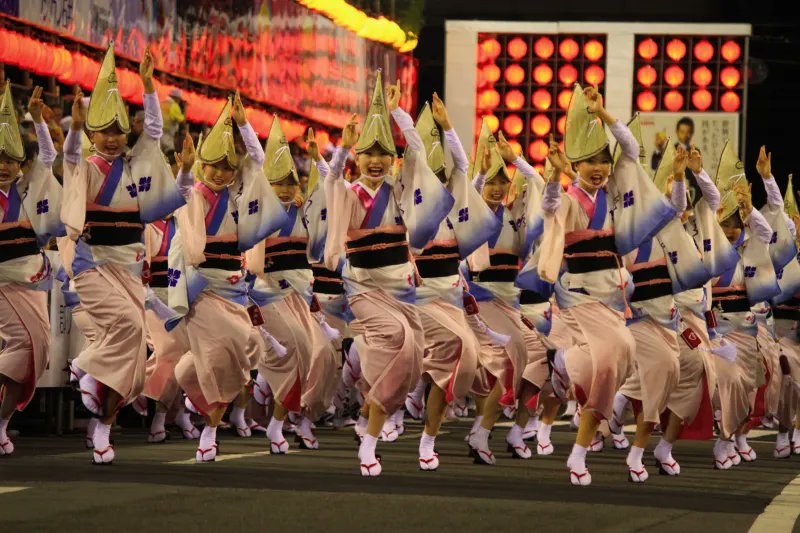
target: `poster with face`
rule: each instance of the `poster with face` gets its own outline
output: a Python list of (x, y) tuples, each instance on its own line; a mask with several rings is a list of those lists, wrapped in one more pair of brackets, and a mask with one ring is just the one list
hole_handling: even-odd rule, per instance
[[(657, 167), (666, 142), (682, 144), (686, 146), (693, 144), (702, 154), (704, 168), (710, 177), (714, 180), (720, 155), (726, 141), (730, 140), (736, 153), (740, 152), (740, 115), (736, 113), (712, 113), (690, 112), (685, 113), (655, 112), (640, 114), (643, 147), (646, 158), (645, 168), (653, 175)], [(690, 174), (687, 170), (689, 192), (693, 205), (699, 198), (699, 193)]]

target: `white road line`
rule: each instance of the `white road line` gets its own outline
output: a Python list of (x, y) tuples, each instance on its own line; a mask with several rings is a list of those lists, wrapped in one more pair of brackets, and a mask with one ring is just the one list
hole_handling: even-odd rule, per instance
[(800, 513), (800, 474), (784, 487), (780, 494), (776, 496), (757, 518), (749, 530), (749, 533), (774, 533), (784, 531), (792, 531)]
[[(230, 460), (234, 460), (252, 457), (266, 456), (271, 455), (269, 451), (260, 451), (256, 452), (237, 454), (222, 454), (217, 456), (215, 462), (220, 462)], [(189, 459), (187, 460), (174, 461), (166, 462), (165, 464), (175, 465), (196, 464), (196, 459)], [(288, 450), (285, 454), (294, 454), (301, 453), (301, 450)]]
[(5, 494), (17, 492), (21, 491), (32, 488), (30, 487), (0, 487), (0, 494)]

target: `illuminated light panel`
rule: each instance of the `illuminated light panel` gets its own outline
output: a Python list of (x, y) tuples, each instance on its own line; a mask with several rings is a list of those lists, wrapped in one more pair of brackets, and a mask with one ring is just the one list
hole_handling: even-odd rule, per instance
[(483, 117), (486, 122), (487, 126), (491, 133), (496, 133), (499, 128), (499, 119), (494, 115), (487, 115)]
[(512, 110), (519, 110), (524, 106), (525, 102), (525, 98), (524, 94), (520, 91), (515, 89), (510, 91), (506, 93), (505, 98), (505, 103), (506, 107)]
[(650, 65), (644, 65), (638, 69), (637, 74), (637, 79), (640, 84), (647, 87), (651, 86), (656, 82), (658, 77), (656, 69)]
[(566, 60), (571, 61), (577, 57), (580, 52), (580, 48), (577, 42), (574, 39), (568, 38), (560, 42), (559, 49), (559, 55)]
[(520, 65), (516, 64), (512, 64), (507, 67), (504, 74), (506, 80), (509, 84), (514, 85), (519, 85), (524, 81), (525, 77), (525, 71)]
[(681, 93), (675, 90), (667, 92), (664, 96), (664, 106), (670, 111), (676, 111), (680, 110), (683, 106), (684, 102), (684, 98)]
[(734, 112), (738, 111), (741, 103), (740, 98), (734, 91), (727, 91), (721, 96), (720, 101), (720, 105), (723, 110), (727, 112)]
[(640, 111), (644, 111), (646, 112), (654, 110), (657, 104), (657, 99), (655, 95), (652, 91), (647, 90), (640, 93), (637, 97), (637, 106)]
[(540, 37), (534, 44), (534, 52), (537, 57), (543, 59), (548, 59), (553, 55), (555, 48), (553, 41), (549, 38), (545, 37)]
[(536, 108), (540, 110), (545, 110), (550, 108), (552, 104), (552, 98), (551, 94), (548, 90), (544, 89), (538, 89), (533, 93), (532, 98), (532, 105)]
[(695, 69), (693, 75), (693, 79), (694, 83), (700, 87), (707, 87), (711, 83), (713, 79), (713, 75), (710, 69), (706, 66), (702, 66)]
[(495, 39), (488, 39), (481, 44), (481, 50), (483, 53), (485, 60), (488, 60), (492, 61), (498, 57), (502, 51), (502, 48), (499, 42)]
[(597, 61), (602, 58), (604, 53), (604, 49), (603, 45), (598, 41), (594, 39), (587, 41), (584, 45), (584, 56), (590, 61)]
[(482, 109), (487, 109), (491, 110), (497, 107), (500, 103), (500, 94), (494, 89), (486, 89), (480, 93), (478, 107)]
[(664, 80), (668, 85), (672, 87), (676, 87), (682, 84), (685, 78), (685, 74), (683, 69), (677, 65), (673, 65), (664, 70)]
[(597, 85), (601, 84), (604, 80), (604, 69), (597, 65), (591, 65), (585, 69), (584, 74), (584, 81), (588, 84), (593, 85)]
[(536, 66), (533, 70), (533, 78), (536, 83), (542, 85), (548, 84), (552, 81), (553, 77), (553, 69), (548, 65), (543, 63)]
[(732, 88), (736, 87), (741, 79), (741, 75), (739, 69), (733, 66), (729, 66), (722, 69), (720, 73), (720, 82), (727, 88)]
[(559, 68), (558, 75), (560, 82), (565, 85), (573, 85), (577, 81), (578, 77), (578, 71), (573, 65), (569, 64), (565, 64)]
[(741, 47), (737, 42), (733, 41), (726, 41), (722, 46), (720, 51), (721, 55), (725, 60), (729, 62), (733, 62), (739, 59), (741, 55)]
[(658, 45), (653, 39), (649, 38), (640, 42), (637, 51), (640, 57), (646, 60), (651, 60), (658, 55)]
[(501, 71), (500, 67), (493, 63), (484, 66), (481, 70), (485, 78), (488, 83), (496, 83), (500, 79), (501, 75)]
[(529, 145), (528, 152), (529, 156), (535, 161), (543, 162), (546, 159), (549, 148), (547, 142), (540, 139), (533, 142)]
[(531, 129), (535, 135), (539, 136), (543, 136), (550, 132), (552, 125), (550, 119), (546, 115), (542, 114), (537, 114), (531, 121)]
[(698, 61), (703, 62), (707, 62), (714, 57), (714, 47), (709, 41), (705, 40), (701, 40), (695, 44), (694, 49), (694, 56)]
[(506, 134), (510, 136), (515, 137), (521, 133), (523, 129), (524, 125), (523, 120), (517, 115), (509, 115), (504, 118), (503, 123), (503, 129)]
[(528, 47), (525, 41), (518, 37), (509, 41), (507, 47), (509, 56), (516, 60), (522, 59), (527, 53)]
[(692, 105), (697, 109), (701, 111), (705, 111), (711, 106), (712, 102), (712, 95), (708, 90), (704, 89), (696, 90), (692, 95)]
[(686, 54), (686, 44), (682, 40), (678, 39), (673, 39), (667, 43), (666, 48), (666, 52), (668, 57), (674, 61), (678, 61), (682, 59)]
[(565, 133), (566, 115), (563, 115), (559, 117), (557, 121), (556, 128), (559, 133), (563, 135)]
[(557, 100), (559, 108), (566, 110), (569, 106), (573, 91), (565, 89), (561, 91), (558, 95)]

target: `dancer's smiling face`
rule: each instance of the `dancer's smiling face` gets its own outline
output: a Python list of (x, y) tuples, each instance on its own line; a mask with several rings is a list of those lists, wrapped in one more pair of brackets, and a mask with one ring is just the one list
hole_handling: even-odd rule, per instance
[(98, 151), (104, 155), (116, 157), (122, 154), (127, 144), (127, 134), (121, 131), (116, 123), (100, 131), (92, 132), (91, 139)]
[(370, 148), (357, 154), (356, 159), (356, 163), (362, 176), (377, 179), (387, 175), (394, 161), (394, 156), (376, 144)]
[(581, 187), (590, 192), (595, 192), (605, 185), (611, 173), (612, 167), (612, 158), (608, 149), (606, 149), (590, 158), (580, 161), (575, 164), (575, 170), (579, 173)]
[(487, 204), (493, 209), (495, 209), (500, 205), (507, 196), (510, 185), (510, 181), (504, 171), (501, 170), (493, 176), (487, 179), (482, 191), (482, 195)]

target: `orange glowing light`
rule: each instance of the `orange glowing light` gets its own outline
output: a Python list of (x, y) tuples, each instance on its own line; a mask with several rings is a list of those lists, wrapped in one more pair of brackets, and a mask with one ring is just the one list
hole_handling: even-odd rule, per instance
[(537, 114), (531, 121), (531, 129), (535, 135), (539, 136), (543, 136), (550, 132), (551, 128), (551, 121), (546, 115), (542, 114)]
[(554, 52), (554, 46), (553, 42), (550, 38), (544, 37), (540, 37), (534, 44), (534, 52), (536, 56), (542, 59), (546, 59), (552, 56)]
[(509, 139), (508, 142), (515, 154), (516, 155), (518, 156), (522, 154), (522, 147), (520, 143), (513, 139)]
[(598, 85), (602, 83), (604, 79), (604, 72), (603, 68), (598, 65), (591, 65), (585, 69), (584, 74), (584, 80), (587, 84), (592, 85)]
[(648, 61), (652, 59), (657, 56), (658, 52), (658, 45), (651, 37), (640, 42), (638, 46), (638, 53), (640, 57)]
[(584, 54), (586, 58), (590, 61), (597, 61), (603, 56), (604, 50), (604, 46), (598, 41), (593, 39), (585, 43), (584, 48)]
[(518, 135), (522, 132), (523, 126), (523, 120), (517, 115), (509, 115), (504, 118), (503, 123), (503, 129), (506, 134), (510, 136), (514, 137)]
[(494, 115), (487, 115), (483, 117), (487, 125), (487, 126), (491, 133), (495, 133), (499, 127), (499, 118)]
[(500, 95), (497, 90), (491, 89), (486, 89), (479, 94), (479, 98), (478, 107), (482, 109), (493, 109), (497, 107), (500, 103)]
[(524, 94), (520, 91), (515, 89), (510, 91), (506, 93), (505, 98), (505, 103), (506, 107), (512, 110), (519, 110), (524, 106), (525, 102), (525, 98)]
[(499, 80), (501, 75), (501, 71), (500, 67), (493, 63), (491, 63), (486, 65), (482, 68), (482, 72), (486, 81), (486, 82), (494, 84)]
[(572, 64), (566, 64), (559, 68), (558, 75), (559, 79), (563, 85), (570, 85), (574, 84), (577, 80), (578, 76), (578, 71)]
[(694, 70), (693, 76), (693, 80), (695, 84), (701, 87), (705, 87), (709, 85), (713, 79), (713, 75), (711, 71), (707, 66), (701, 66)]
[(557, 120), (557, 126), (556, 124), (557, 130), (562, 136), (565, 132), (566, 115), (561, 115)]
[(553, 70), (548, 64), (543, 63), (536, 66), (533, 70), (533, 77), (534, 81), (538, 84), (543, 85), (547, 84), (551, 82), (553, 78)]
[(664, 96), (664, 106), (670, 111), (678, 111), (683, 107), (684, 99), (681, 93), (675, 90), (667, 92)]
[(569, 61), (573, 60), (580, 52), (580, 48), (577, 42), (574, 39), (568, 38), (560, 42), (559, 49), (559, 53), (561, 57)]
[(527, 54), (528, 47), (526, 43), (522, 38), (517, 37), (508, 42), (507, 47), (509, 56), (516, 60), (523, 58)]
[(493, 60), (497, 58), (500, 54), (502, 50), (500, 43), (495, 39), (491, 38), (482, 42), (480, 46), (485, 58), (488, 60)]
[(657, 103), (657, 99), (654, 93), (648, 90), (639, 93), (637, 97), (637, 105), (640, 111), (646, 111), (644, 112), (653, 111), (655, 108)]
[(740, 97), (733, 91), (727, 91), (721, 96), (720, 101), (720, 105), (724, 112), (734, 112), (739, 110), (740, 104)]
[(741, 47), (737, 42), (733, 41), (726, 41), (722, 46), (720, 51), (722, 56), (725, 60), (729, 62), (733, 62), (740, 58), (741, 52)]
[(543, 140), (539, 139), (531, 143), (528, 148), (528, 154), (534, 161), (538, 161), (542, 162), (546, 159), (549, 148), (548, 144)]
[(655, 68), (650, 65), (644, 65), (638, 69), (637, 74), (637, 79), (641, 85), (648, 87), (653, 85), (657, 79), (657, 72)]
[(512, 64), (507, 67), (504, 74), (507, 82), (512, 85), (519, 85), (524, 81), (525, 77), (525, 71), (520, 65), (516, 64)]
[(723, 85), (728, 88), (732, 88), (736, 87), (739, 83), (741, 76), (740, 72), (738, 68), (731, 66), (729, 66), (722, 69), (720, 73), (720, 80)]
[(558, 95), (557, 100), (559, 108), (566, 110), (569, 106), (570, 101), (572, 96), (572, 91), (566, 89), (561, 91)]
[(703, 62), (707, 62), (713, 57), (714, 53), (714, 47), (709, 41), (705, 40), (701, 40), (695, 44), (694, 49), (694, 56), (698, 61)]
[(532, 98), (532, 103), (534, 107), (541, 110), (545, 110), (549, 108), (552, 104), (552, 97), (549, 91), (545, 89), (538, 89), (533, 93)]
[(664, 71), (664, 80), (668, 85), (672, 87), (676, 87), (681, 84), (682, 84), (685, 78), (685, 74), (682, 68), (676, 65), (672, 65)]
[(692, 103), (695, 108), (701, 111), (704, 111), (710, 107), (712, 102), (712, 95), (707, 89), (701, 89), (694, 92), (692, 96)]
[(667, 43), (666, 48), (666, 53), (668, 57), (674, 61), (678, 61), (684, 57), (686, 53), (686, 44), (682, 40), (678, 39), (673, 39)]

